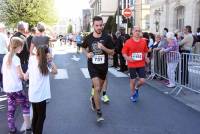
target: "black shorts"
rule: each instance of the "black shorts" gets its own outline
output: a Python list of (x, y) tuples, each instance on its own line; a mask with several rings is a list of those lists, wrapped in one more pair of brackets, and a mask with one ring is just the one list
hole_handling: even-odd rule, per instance
[(130, 78), (133, 79), (137, 78), (138, 75), (139, 77), (140, 78), (145, 78), (146, 74), (145, 76), (145, 67), (141, 67), (137, 68), (129, 68)]
[(89, 64), (88, 69), (90, 76), (91, 79), (97, 77), (103, 80), (107, 79), (106, 78), (107, 72), (108, 72), (108, 68), (106, 67), (104, 67), (100, 65), (101, 66), (97, 65), (93, 65)]

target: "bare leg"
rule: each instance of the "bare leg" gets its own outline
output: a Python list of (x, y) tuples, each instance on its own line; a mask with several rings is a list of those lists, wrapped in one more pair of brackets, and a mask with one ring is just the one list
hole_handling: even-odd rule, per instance
[(92, 77), (92, 82), (94, 86), (94, 100), (96, 108), (96, 110), (100, 109), (100, 100), (99, 102), (100, 98), (100, 95), (104, 81), (105, 80), (102, 80), (97, 77), (93, 78)]
[(130, 79), (130, 86), (131, 92), (131, 96), (133, 96), (135, 92), (135, 79)]
[(108, 82), (107, 77), (106, 78), (103, 84), (102, 91), (106, 91), (107, 89)]
[(145, 82), (145, 79), (144, 78), (140, 78), (138, 82), (137, 83), (136, 87), (137, 89), (142, 86)]

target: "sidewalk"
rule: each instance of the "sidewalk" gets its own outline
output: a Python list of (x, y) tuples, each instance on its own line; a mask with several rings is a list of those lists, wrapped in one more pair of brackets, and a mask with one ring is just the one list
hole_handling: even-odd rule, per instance
[(176, 94), (167, 94), (175, 88), (169, 88), (165, 86), (164, 82), (163, 82), (159, 80), (154, 80), (154, 79), (152, 80), (146, 80), (146, 84), (158, 90), (163, 93), (163, 94), (168, 95), (179, 101), (195, 110), (199, 111), (200, 113), (200, 94), (198, 94), (183, 88), (179, 95), (177, 96), (174, 95)]

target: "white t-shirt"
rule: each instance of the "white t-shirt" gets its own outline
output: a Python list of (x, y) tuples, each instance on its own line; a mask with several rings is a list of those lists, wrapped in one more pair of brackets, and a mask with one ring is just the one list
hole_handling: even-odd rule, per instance
[(8, 41), (8, 37), (6, 36), (7, 35), (1, 32), (0, 33), (0, 54), (5, 54), (9, 51), (7, 49)]
[(29, 97), (29, 101), (34, 103), (41, 102), (47, 99), (49, 99), (51, 98), (50, 85), (49, 74), (44, 76), (44, 75), (41, 74), (39, 69), (38, 66), (38, 61), (36, 57), (37, 56), (30, 56), (28, 67), (29, 79), (29, 91), (28, 93)]
[(20, 59), (15, 55), (13, 56), (11, 65), (12, 66), (8, 67), (7, 62), (9, 53), (8, 53), (4, 56), (3, 61), (2, 69), (3, 77), (3, 88), (4, 92), (10, 93), (11, 92), (17, 92), (22, 90), (23, 89), (22, 86), (22, 82), (17, 73), (17, 66), (21, 66), (20, 61)]

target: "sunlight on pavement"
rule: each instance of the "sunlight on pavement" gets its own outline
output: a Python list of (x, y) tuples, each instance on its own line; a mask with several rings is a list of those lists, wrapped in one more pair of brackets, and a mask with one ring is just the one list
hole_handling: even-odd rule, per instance
[(52, 52), (53, 56), (56, 55), (63, 55), (69, 53), (76, 53), (77, 51), (77, 47), (74, 45), (69, 45), (68, 43), (65, 45), (66, 44), (60, 45), (60, 43), (61, 42), (57, 41), (52, 49)]

